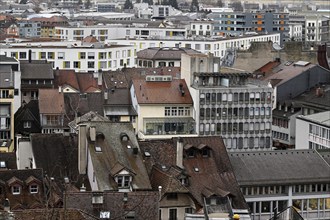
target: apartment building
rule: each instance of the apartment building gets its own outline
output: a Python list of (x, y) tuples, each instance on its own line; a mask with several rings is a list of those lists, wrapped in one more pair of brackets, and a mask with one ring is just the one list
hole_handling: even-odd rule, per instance
[(73, 69), (78, 72), (96, 72), (100, 69), (105, 71), (110, 70), (114, 70), (125, 67), (135, 67), (135, 52), (133, 46), (127, 45), (113, 45), (101, 43), (91, 40), (87, 42), (83, 41), (50, 42), (44, 43), (26, 43), (6, 45), (1, 45), (1, 53), (5, 54), (8, 57), (14, 57), (20, 60), (28, 60), (30, 54), (32, 60), (46, 60), (51, 63), (53, 68), (66, 69)]
[(8, 58), (4, 56), (0, 56), (0, 152), (10, 152), (14, 150), (14, 114), (20, 106), (20, 101), (21, 97), (20, 92), (20, 84), (21, 80), (20, 65), (16, 59), (12, 58)]
[(235, 69), (223, 68), (219, 68), (219, 58), (218, 60), (209, 55), (197, 55), (191, 56), (183, 54), (182, 57), (181, 77), (186, 80), (189, 89), (194, 102), (194, 108), (196, 112), (196, 130), (199, 135), (221, 135), (226, 145), (227, 149), (232, 150), (237, 149), (241, 150), (264, 149), (269, 149), (271, 146), (271, 128), (272, 114), (271, 110), (272, 104), (272, 88), (258, 81), (248, 80), (249, 73)]
[(223, 36), (228, 35), (235, 35), (237, 36), (242, 35), (247, 33), (245, 32), (250, 32), (255, 34), (260, 33), (281, 33), (281, 43), (289, 38), (288, 37), (289, 26), (288, 28), (289, 15), (288, 13), (269, 11), (258, 11), (254, 12), (213, 12), (207, 17), (213, 19), (214, 23), (214, 31), (215, 35)]
[(17, 23), (19, 30), (19, 36), (22, 38), (39, 38), (41, 35), (41, 24), (42, 23), (38, 22), (22, 21), (24, 22), (19, 22)]
[(124, 38), (137, 38), (142, 39), (149, 38), (166, 39), (181, 38), (186, 36), (186, 27), (166, 27), (159, 22), (158, 23), (152, 22), (148, 22), (146, 23), (139, 23), (135, 24), (129, 23), (128, 25), (124, 24), (110, 24), (106, 25), (101, 23), (97, 25), (91, 26), (82, 26), (79, 24), (69, 27), (55, 27), (55, 37), (60, 39), (73, 40), (81, 40), (88, 36), (92, 35), (93, 36), (100, 41), (110, 40)]
[(194, 21), (190, 22), (189, 28), (188, 31), (188, 36), (198, 36), (209, 37), (214, 35), (213, 30), (214, 32), (214, 22), (208, 19), (207, 20), (205, 19), (199, 20), (201, 19), (197, 19)]
[(330, 111), (323, 112), (310, 115), (304, 115), (306, 116), (301, 115), (297, 117), (296, 122), (296, 127), (300, 129), (296, 129), (296, 149), (316, 149), (314, 150), (323, 149), (330, 149)]
[(106, 42), (113, 44), (118, 44), (133, 45), (137, 52), (144, 49), (151, 47), (182, 47), (194, 49), (202, 53), (212, 53), (215, 57), (219, 57), (224, 58), (227, 50), (246, 50), (250, 48), (252, 42), (267, 42), (271, 41), (274, 43), (280, 43), (280, 33), (276, 33), (272, 34), (246, 35), (241, 37), (225, 38), (220, 38), (216, 39), (210, 38), (185, 38), (177, 39), (173, 37), (172, 39), (147, 39), (131, 38), (125, 39), (107, 40)]

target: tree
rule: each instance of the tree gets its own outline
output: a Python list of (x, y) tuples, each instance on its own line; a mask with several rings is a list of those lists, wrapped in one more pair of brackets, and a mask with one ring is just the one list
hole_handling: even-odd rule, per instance
[(199, 4), (198, 0), (192, 0), (190, 8), (191, 11), (199, 11)]
[(133, 9), (133, 5), (131, 1), (132, 0), (126, 0), (124, 4), (124, 9)]

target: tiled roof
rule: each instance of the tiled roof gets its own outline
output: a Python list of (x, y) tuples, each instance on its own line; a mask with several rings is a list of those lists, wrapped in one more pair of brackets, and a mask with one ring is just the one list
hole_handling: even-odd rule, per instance
[(52, 64), (44, 61), (37, 61), (33, 60), (30, 64), (28, 61), (20, 61), (21, 74), (21, 78), (24, 79), (54, 79)]
[(76, 135), (66, 136), (62, 135), (64, 134), (32, 134), (31, 137), (32, 148), (36, 166), (38, 168), (42, 168), (47, 173), (48, 177), (54, 177), (55, 181), (61, 184), (64, 180), (63, 179), (64, 177), (68, 177), (70, 181), (74, 182), (75, 186), (79, 188), (83, 182), (84, 182), (86, 187), (88, 187), (88, 181), (84, 181), (85, 177), (79, 174), (78, 169), (78, 141)]
[(63, 114), (65, 109), (64, 108), (64, 95), (57, 90), (59, 89), (39, 89), (39, 108), (40, 114)]
[(301, 184), (326, 182), (330, 182), (330, 167), (315, 150), (290, 150), (288, 151), (269, 151), (247, 152), (231, 152), (229, 156), (239, 184), (244, 186), (249, 185), (255, 185), (290, 184)]
[(10, 153), (2, 152), (4, 153), (0, 153), (0, 160), (1, 162), (5, 162), (5, 166), (7, 167), (3, 168), (5, 167), (0, 167), (0, 170), (5, 169), (17, 169), (16, 154), (17, 153)]
[(141, 191), (127, 192), (127, 201), (124, 201), (124, 193), (116, 191), (105, 191), (97, 194), (98, 195), (103, 197), (103, 203), (98, 205), (92, 203), (93, 194), (96, 195), (95, 193), (91, 192), (86, 192), (68, 193), (66, 199), (67, 197), (67, 204), (68, 208), (74, 208), (99, 218), (100, 216), (100, 211), (106, 211), (110, 212), (111, 219), (124, 219), (126, 215), (132, 214), (136, 215), (134, 219), (153, 220), (158, 219), (159, 207), (159, 195), (158, 191)]
[(99, 41), (95, 38), (97, 37), (92, 36), (89, 36), (85, 37), (82, 41), (82, 42), (87, 43), (94, 43)]
[[(134, 189), (147, 190), (151, 189), (151, 187), (146, 169), (139, 151), (136, 155), (133, 152), (133, 148), (139, 146), (132, 126), (130, 123), (113, 123), (104, 121), (102, 122), (89, 122), (88, 125), (96, 127), (96, 133), (102, 133), (105, 137), (105, 141), (100, 141), (96, 144), (102, 149), (101, 153), (95, 151), (94, 147), (90, 145), (90, 155), (92, 159), (98, 184), (100, 190), (112, 190), (118, 187), (113, 178), (109, 178), (110, 170), (119, 162), (122, 166), (136, 174), (133, 178)], [(121, 136), (122, 132), (126, 133), (129, 138), (128, 143), (121, 141)]]
[(100, 91), (97, 81), (93, 76), (93, 74), (89, 73), (76, 73), (77, 80), (79, 85), (79, 88), (80, 92), (87, 93), (91, 93)]
[(74, 120), (69, 123), (69, 127), (77, 129), (76, 128), (79, 123), (82, 123), (90, 121), (108, 121), (110, 120), (106, 117), (103, 117), (103, 116), (95, 112), (91, 111), (83, 115), (74, 119)]
[[(203, 144), (211, 149), (211, 156), (206, 158), (199, 156), (193, 158), (183, 157), (183, 164), (185, 173), (188, 177), (189, 183), (186, 187), (200, 206), (203, 206), (203, 193), (208, 195), (213, 194), (223, 196), (229, 193), (233, 200), (232, 204), (234, 208), (246, 208), (246, 204), (243, 195), (241, 193), (228, 157), (226, 149), (220, 137), (196, 137), (192, 138), (183, 138), (183, 146), (189, 144), (196, 147)], [(141, 148), (143, 152), (149, 152), (151, 156), (149, 157), (145, 157), (146, 164), (150, 173), (154, 172), (153, 166), (163, 166), (167, 167), (176, 166), (176, 147), (177, 139), (173, 139), (171, 140), (165, 140), (147, 141), (139, 142)], [(194, 168), (199, 168), (197, 173)], [(162, 181), (167, 182), (164, 180), (155, 180), (158, 181)]]
[(181, 60), (181, 55), (182, 53), (187, 54), (200, 54), (200, 52), (193, 49), (184, 48), (180, 48), (172, 47), (173, 48), (165, 47), (162, 48), (158, 47), (154, 47), (152, 48), (148, 48), (137, 52), (137, 58), (139, 59), (158, 60)]
[(68, 85), (79, 91), (79, 85), (78, 80), (76, 76), (76, 74), (74, 70), (55, 70), (54, 74), (55, 80), (54, 79), (54, 84), (56, 88), (60, 86)]
[[(133, 80), (133, 84), (135, 91), (138, 103), (141, 104), (192, 104), (193, 101), (188, 88), (184, 79), (174, 79), (168, 82), (158, 82), (142, 80)], [(185, 93), (182, 96), (180, 89), (180, 85), (182, 85), (182, 88)]]

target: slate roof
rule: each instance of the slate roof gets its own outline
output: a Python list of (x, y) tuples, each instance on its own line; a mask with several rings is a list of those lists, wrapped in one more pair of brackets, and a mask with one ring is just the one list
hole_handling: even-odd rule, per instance
[[(106, 191), (102, 192), (96, 193), (91, 192), (87, 192), (67, 193), (67, 202), (68, 208), (74, 208), (82, 211), (91, 215), (96, 216), (98, 220), (100, 216), (100, 211), (109, 211), (111, 215), (111, 219), (124, 219), (126, 214), (127, 215), (134, 213), (135, 217), (134, 219), (153, 220), (158, 219), (159, 207), (158, 203), (159, 197), (158, 191), (136, 191), (127, 193), (127, 202), (123, 201), (124, 196), (123, 192)], [(93, 195), (98, 195), (103, 197), (103, 205), (92, 205), (92, 201)]]
[[(93, 145), (89, 146), (90, 155), (95, 169), (95, 174), (98, 184), (100, 190), (117, 190), (117, 184), (111, 175), (109, 179), (109, 171), (118, 163), (136, 174), (133, 177), (133, 188), (137, 190), (150, 190), (151, 187), (146, 169), (141, 157), (140, 150), (137, 155), (133, 154), (133, 148), (135, 147), (139, 148), (133, 128), (131, 123), (113, 123), (104, 121), (102, 122), (89, 122), (87, 126), (95, 126), (96, 130), (96, 133), (102, 133), (105, 137), (104, 141), (97, 142), (96, 145), (102, 149), (102, 153), (96, 152)], [(129, 138), (128, 142), (121, 141), (121, 135), (124, 131)], [(132, 146), (128, 149), (127, 145)]]
[[(188, 88), (184, 79), (174, 79), (168, 82), (159, 82), (149, 81), (138, 79), (133, 80), (133, 84), (135, 91), (138, 103), (141, 104), (194, 104)], [(185, 94), (182, 96), (180, 89), (181, 84)]]
[(63, 93), (59, 93), (58, 89), (39, 89), (39, 108), (40, 114), (63, 114), (65, 109), (64, 101), (64, 97)]
[(80, 123), (88, 122), (89, 121), (108, 121), (110, 120), (106, 117), (103, 117), (103, 116), (95, 112), (91, 111), (81, 116), (76, 118), (68, 124), (71, 128), (77, 129), (77, 125)]
[(181, 60), (181, 55), (182, 53), (187, 54), (200, 54), (200, 52), (193, 49), (186, 48), (166, 47), (151, 47), (153, 48), (148, 48), (137, 52), (137, 59), (157, 60)]
[[(0, 170), (0, 178), (1, 182), (5, 185), (5, 189), (3, 189), (5, 193), (0, 193), (0, 209), (3, 209), (3, 205), (6, 198), (8, 198), (10, 202), (10, 206), (12, 210), (19, 209), (23, 209), (34, 208), (32, 206), (43, 207), (45, 202), (45, 197), (43, 189), (43, 173), (42, 169), (25, 169), (23, 170)], [(38, 196), (28, 193), (28, 188), (25, 182), (31, 176), (35, 178), (40, 181), (39, 192)], [(13, 195), (10, 191), (10, 182), (15, 180), (22, 184), (21, 193), (18, 195)]]
[(30, 139), (31, 139), (32, 147), (35, 163), (37, 168), (42, 168), (48, 177), (54, 177), (56, 182), (61, 186), (64, 181), (64, 177), (68, 177), (75, 185), (78, 188), (84, 183), (87, 188), (89, 185), (87, 179), (84, 175), (79, 175), (78, 168), (78, 143), (77, 136), (73, 135), (67, 136), (62, 135), (64, 134), (31, 134)]
[[(184, 157), (183, 158), (184, 173), (189, 177), (189, 185), (185, 187), (188, 189), (190, 193), (200, 206), (203, 206), (203, 196), (207, 197), (214, 194), (222, 196), (229, 194), (233, 199), (232, 204), (234, 208), (241, 209), (245, 209), (247, 206), (234, 175), (226, 149), (221, 138), (216, 136), (212, 137), (183, 137), (183, 146), (190, 145), (196, 148), (202, 144), (210, 148), (211, 150), (211, 157), (206, 157), (198, 156), (194, 158)], [(154, 171), (153, 166), (157, 166), (158, 167), (163, 165), (168, 168), (176, 165), (176, 149), (177, 139), (173, 139), (171, 140), (161, 140), (143, 141), (139, 142), (141, 148), (143, 152), (149, 152), (151, 156), (145, 158), (148, 169), (152, 176), (152, 172)], [(166, 184), (166, 179), (164, 180), (157, 180), (162, 181)], [(197, 173), (194, 168), (199, 168)]]
[[(323, 85), (320, 87), (315, 87), (309, 91), (307, 91), (292, 100), (293, 102), (299, 103), (303, 105), (318, 107), (323, 108), (330, 110), (330, 86), (328, 83), (327, 85)], [(316, 95), (316, 90), (319, 88), (323, 89), (323, 94), (319, 96)]]
[(6, 55), (0, 55), (0, 63), (3, 62), (13, 62), (17, 63), (17, 60), (15, 58), (4, 56)]
[[(19, 130), (22, 128), (21, 124), (25, 122), (23, 121), (30, 121), (34, 123), (37, 126), (35, 131), (34, 129), (32, 130), (36, 132), (36, 133), (40, 132), (40, 122), (39, 105), (38, 100), (31, 100), (29, 103), (21, 105), (21, 106), (15, 113), (14, 119), (15, 129), (15, 133), (20, 133), (23, 131)], [(31, 129), (29, 128), (28, 130), (30, 131)]]
[(1, 167), (0, 166), (0, 170), (7, 169), (17, 169), (16, 154), (17, 153), (2, 152), (4, 153), (0, 153), (0, 160), (1, 162), (5, 162), (6, 167), (5, 168)]
[(50, 79), (50, 80), (54, 79), (52, 64), (44, 61), (40, 61), (34, 60), (30, 63), (27, 61), (22, 61), (24, 60), (20, 61), (21, 75), (21, 79)]
[(180, 78), (180, 71), (181, 71), (180, 67), (160, 67), (156, 68), (126, 68), (119, 71), (113, 71), (103, 72), (103, 77), (106, 89), (119, 88), (129, 88), (131, 84), (131, 80), (134, 79), (145, 79), (147, 75), (170, 75), (174, 78)]
[(313, 183), (330, 182), (330, 167), (315, 150), (289, 150), (287, 151), (266, 151), (244, 152), (233, 152), (229, 154), (230, 160), (234, 169), (237, 180), (241, 186), (258, 185), (281, 185), (304, 184)]
[(321, 125), (328, 126), (330, 129), (330, 111), (325, 111), (327, 112), (322, 112), (314, 114), (308, 115), (302, 116), (304, 115), (299, 116), (300, 119), (309, 121), (318, 123), (319, 124), (323, 124)]
[(14, 86), (14, 73), (11, 72), (11, 65), (0, 65), (0, 88), (13, 88)]

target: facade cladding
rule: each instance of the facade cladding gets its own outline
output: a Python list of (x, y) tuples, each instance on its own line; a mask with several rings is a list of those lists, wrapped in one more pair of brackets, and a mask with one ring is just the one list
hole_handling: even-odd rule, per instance
[[(199, 128), (199, 135), (221, 135), (228, 149), (244, 149), (271, 148), (271, 123), (272, 89), (266, 86), (257, 86), (249, 83), (247, 79), (248, 73), (234, 74), (218, 74), (207, 76), (202, 73), (195, 75), (195, 81), (194, 85), (199, 91)], [(199, 80), (201, 78), (204, 80)]]
[(281, 40), (286, 41), (288, 37), (289, 29), (289, 24), (288, 26), (289, 19), (289, 15), (286, 13), (277, 13), (270, 11), (263, 12), (217, 12), (211, 13), (208, 17), (214, 20), (214, 31), (216, 35), (242, 35), (247, 32), (266, 33), (272, 33), (277, 32), (281, 33)]

